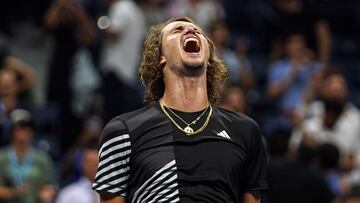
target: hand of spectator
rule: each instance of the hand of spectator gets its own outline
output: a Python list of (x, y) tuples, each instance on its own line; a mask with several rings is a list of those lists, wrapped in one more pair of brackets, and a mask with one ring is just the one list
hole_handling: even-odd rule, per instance
[(9, 56), (5, 59), (3, 68), (6, 69), (13, 70), (20, 79), (18, 81), (18, 92), (20, 93), (30, 89), (33, 85), (35, 78), (34, 71), (33, 73), (33, 68), (21, 60), (17, 58), (12, 56)]
[(303, 137), (302, 142), (307, 146), (312, 147), (316, 147), (318, 144), (314, 137), (309, 135), (310, 134), (308, 134), (304, 132), (303, 135)]
[(340, 167), (346, 171), (350, 171), (356, 168), (356, 158), (354, 153), (348, 153), (347, 155), (343, 156), (343, 157), (340, 161)]
[(56, 193), (54, 186), (50, 185), (44, 185), (39, 192), (38, 196), (41, 203), (49, 203), (53, 202), (53, 201), (55, 197)]
[(299, 59), (291, 59), (291, 61), (292, 73), (297, 75), (300, 71), (302, 67), (303, 63), (303, 60)]
[(82, 6), (79, 3), (72, 0), (59, 0), (63, 3), (59, 3), (61, 4), (60, 9), (62, 17), (66, 18), (68, 23), (76, 24), (80, 24), (83, 20), (84, 10)]
[(303, 121), (304, 120), (302, 115), (299, 112), (293, 111), (289, 113), (290, 115), (289, 114), (291, 122), (295, 125), (294, 126), (300, 129), (302, 125)]

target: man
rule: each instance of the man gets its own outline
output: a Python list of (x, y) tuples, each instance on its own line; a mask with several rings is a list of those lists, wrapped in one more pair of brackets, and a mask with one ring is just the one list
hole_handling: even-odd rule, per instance
[(196, 24), (187, 17), (171, 19), (163, 24), (152, 27), (145, 42), (142, 64), (140, 70), (140, 76), (146, 87), (145, 100), (150, 104), (139, 110), (116, 117), (105, 127), (100, 144), (99, 157), (100, 161), (93, 188), (99, 192), (103, 203), (156, 202), (239, 202), (253, 203), (260, 201), (260, 191), (267, 188), (266, 173), (265, 153), (259, 129), (256, 123), (242, 114), (235, 113), (213, 106), (218, 98), (220, 85), (226, 76), (226, 67), (214, 54), (214, 45)]
[(296, 109), (306, 101), (309, 91), (307, 88), (315, 79), (323, 68), (322, 65), (315, 62), (310, 59), (304, 36), (298, 34), (294, 34), (289, 36), (286, 40), (285, 48), (287, 57), (281, 60), (279, 60), (271, 64), (268, 73), (267, 93), (270, 99), (277, 104), (280, 115), (279, 117), (272, 120), (272, 126), (280, 127), (286, 129), (291, 129), (296, 121)]
[(0, 202), (15, 203), (51, 203), (55, 195), (55, 181), (54, 171), (50, 157), (45, 153), (31, 146), (31, 142), (34, 134), (34, 125), (31, 118), (31, 114), (27, 111), (22, 109), (17, 109), (10, 114), (12, 123), (11, 136), (11, 143), (9, 146), (5, 147), (0, 150)]
[(272, 0), (274, 14), (272, 19), (269, 19), (265, 33), (268, 40), (270, 50), (270, 60), (278, 60), (283, 54), (282, 46), (286, 43), (283, 40), (294, 34), (299, 34), (305, 37), (306, 45), (315, 55), (317, 60), (327, 64), (330, 60), (331, 52), (331, 32), (329, 24), (313, 7), (314, 4), (304, 0)]
[(95, 144), (89, 143), (84, 148), (82, 151), (82, 158), (81, 162), (82, 168), (82, 178), (76, 182), (71, 184), (60, 191), (57, 199), (56, 203), (67, 203), (71, 202), (82, 203), (96, 203), (100, 202), (99, 195), (95, 192), (91, 190), (91, 184), (94, 180), (96, 173), (98, 162), (98, 151)]
[(248, 114), (251, 113), (247, 103), (246, 96), (244, 91), (240, 86), (234, 85), (227, 85), (224, 90), (221, 98), (220, 105), (220, 106), (225, 109), (236, 112), (240, 112), (246, 115), (250, 115)]
[(360, 112), (358, 108), (349, 101), (349, 89), (345, 78), (339, 71), (331, 69), (326, 69), (324, 71), (320, 85), (319, 100), (312, 103), (305, 110), (304, 119), (300, 121), (297, 127), (294, 131), (290, 140), (290, 147), (296, 151), (302, 145), (312, 148), (324, 143), (330, 143), (336, 146), (340, 151), (340, 161), (341, 167), (349, 170), (357, 168), (360, 168), (360, 136)]
[(130, 109), (135, 109), (141, 106), (141, 97), (136, 89), (140, 86), (136, 77), (137, 67), (139, 63), (139, 55), (141, 52), (142, 44), (145, 34), (145, 19), (142, 11), (135, 1), (129, 0), (107, 0), (109, 7), (109, 12), (108, 14), (111, 24), (106, 30), (106, 36), (102, 57), (101, 65), (103, 73), (104, 114), (105, 121), (108, 121), (115, 116), (126, 112)]

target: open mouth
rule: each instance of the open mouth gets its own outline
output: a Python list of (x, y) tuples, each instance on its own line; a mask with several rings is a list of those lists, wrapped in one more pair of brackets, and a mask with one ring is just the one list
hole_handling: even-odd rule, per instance
[(185, 52), (190, 53), (199, 53), (200, 51), (200, 45), (198, 39), (194, 37), (189, 37), (184, 40), (183, 48)]

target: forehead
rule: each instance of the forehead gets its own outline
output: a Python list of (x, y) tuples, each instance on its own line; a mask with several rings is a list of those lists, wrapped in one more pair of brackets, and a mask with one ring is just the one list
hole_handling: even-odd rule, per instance
[(163, 28), (161, 32), (162, 32), (162, 34), (166, 33), (179, 26), (183, 26), (185, 27), (190, 26), (194, 27), (198, 29), (201, 29), (198, 26), (190, 22), (182, 21), (176, 21), (172, 22), (168, 24)]
[(332, 84), (332, 85), (337, 84), (341, 84), (341, 85), (345, 84), (345, 79), (340, 75), (333, 75), (329, 77), (326, 81), (326, 83), (327, 85)]

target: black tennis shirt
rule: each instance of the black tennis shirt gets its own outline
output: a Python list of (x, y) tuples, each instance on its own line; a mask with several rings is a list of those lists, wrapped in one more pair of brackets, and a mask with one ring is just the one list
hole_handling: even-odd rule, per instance
[[(190, 203), (194, 202), (219, 203), (239, 203), (244, 193), (248, 191), (259, 191), (267, 189), (266, 164), (266, 156), (264, 146), (258, 125), (254, 121), (242, 114), (225, 110), (219, 107), (214, 107), (208, 126), (199, 134), (188, 136), (177, 128), (163, 112), (158, 103), (132, 112), (115, 117), (104, 128), (100, 142), (99, 153), (100, 160), (96, 177), (92, 188), (99, 192), (106, 192), (124, 196), (127, 203), (137, 202), (179, 202)], [(187, 113), (176, 111), (182, 117), (187, 118), (191, 117), (195, 118), (203, 112)], [(206, 112), (203, 117), (194, 128), (204, 123), (208, 112)]]

